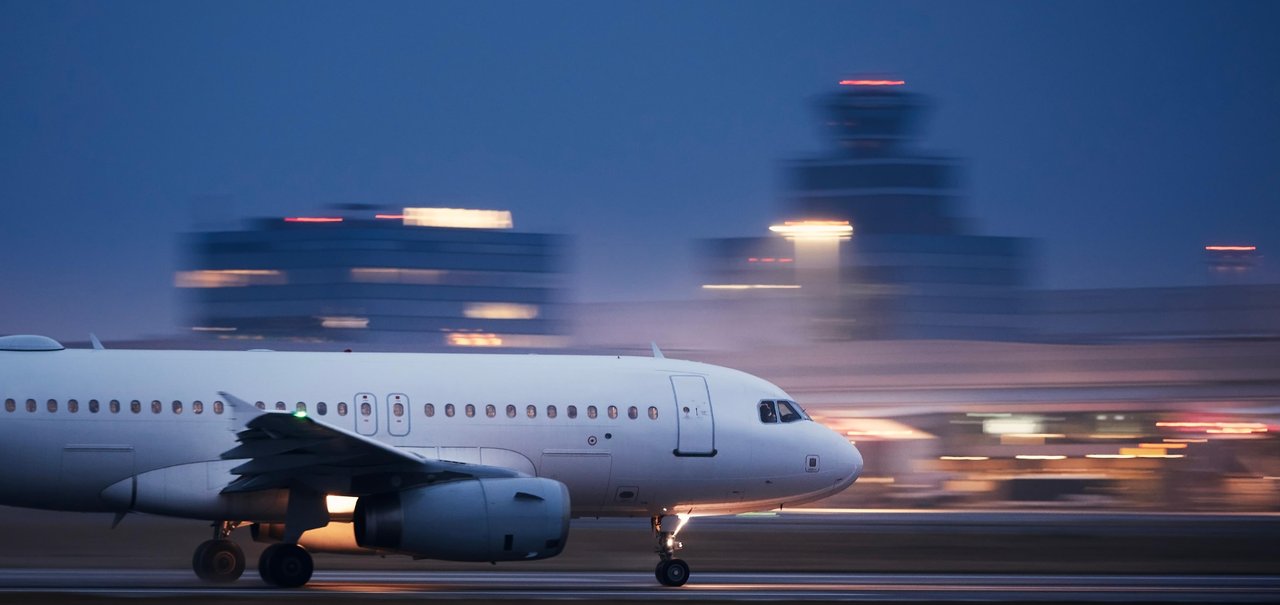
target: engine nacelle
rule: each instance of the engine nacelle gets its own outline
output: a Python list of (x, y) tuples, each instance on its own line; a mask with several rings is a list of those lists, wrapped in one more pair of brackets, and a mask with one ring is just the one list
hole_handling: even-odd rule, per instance
[(401, 552), (419, 558), (476, 562), (544, 559), (559, 554), (565, 546), (569, 526), (570, 500), (565, 484), (546, 478), (505, 478), (457, 481), (359, 498), (354, 513), (355, 540), (360, 547)]

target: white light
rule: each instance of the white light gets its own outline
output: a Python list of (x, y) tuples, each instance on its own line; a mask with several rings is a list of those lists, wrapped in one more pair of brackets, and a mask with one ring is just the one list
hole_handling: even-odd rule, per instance
[(486, 210), (451, 208), (405, 208), (403, 214), (403, 224), (409, 226), (484, 229), (512, 229), (514, 225), (511, 212), (506, 210)]
[(320, 317), (322, 327), (326, 328), (341, 329), (367, 329), (370, 319), (361, 317), (339, 316), (331, 317)]
[(791, 239), (848, 239), (854, 230), (847, 221), (787, 221), (780, 225), (773, 225), (769, 227), (770, 231)]
[(1019, 455), (1015, 456), (1016, 459), (1027, 460), (1061, 460), (1067, 457), (1064, 455), (1031, 455)]
[(464, 314), (466, 318), (487, 319), (519, 319), (528, 320), (537, 318), (540, 313), (538, 305), (510, 303), (468, 303), (464, 308)]

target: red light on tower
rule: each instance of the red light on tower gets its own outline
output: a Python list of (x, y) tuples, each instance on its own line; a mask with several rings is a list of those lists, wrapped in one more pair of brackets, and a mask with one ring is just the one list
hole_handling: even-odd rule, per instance
[(846, 79), (839, 82), (840, 86), (901, 86), (905, 84), (905, 81), (901, 80), (886, 80), (864, 79), (853, 80), (851, 79)]

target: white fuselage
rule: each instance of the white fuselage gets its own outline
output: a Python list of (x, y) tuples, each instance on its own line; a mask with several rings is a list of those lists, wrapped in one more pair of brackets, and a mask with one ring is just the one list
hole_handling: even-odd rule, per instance
[(646, 516), (672, 513), (709, 514), (759, 510), (820, 498), (849, 486), (863, 467), (860, 455), (846, 439), (811, 421), (763, 424), (756, 410), (761, 400), (789, 399), (779, 387), (744, 373), (705, 364), (660, 358), (518, 355), (61, 350), (57, 351), (0, 351), (0, 453), (0, 504), (65, 510), (136, 511), (203, 519), (282, 520), (285, 499), (278, 493), (223, 494), (238, 461), (221, 458), (238, 444), (235, 425), (219, 391), (274, 409), (305, 410), (312, 419), (428, 458), (494, 466), (558, 480), (568, 486), (574, 516)]

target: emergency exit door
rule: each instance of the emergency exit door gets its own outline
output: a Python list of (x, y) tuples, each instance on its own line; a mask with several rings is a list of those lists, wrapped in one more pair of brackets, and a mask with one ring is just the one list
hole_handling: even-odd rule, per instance
[(712, 406), (705, 379), (700, 376), (671, 376), (675, 401), (678, 431), (677, 446), (673, 453), (678, 456), (714, 456), (716, 453), (714, 441), (714, 422)]

